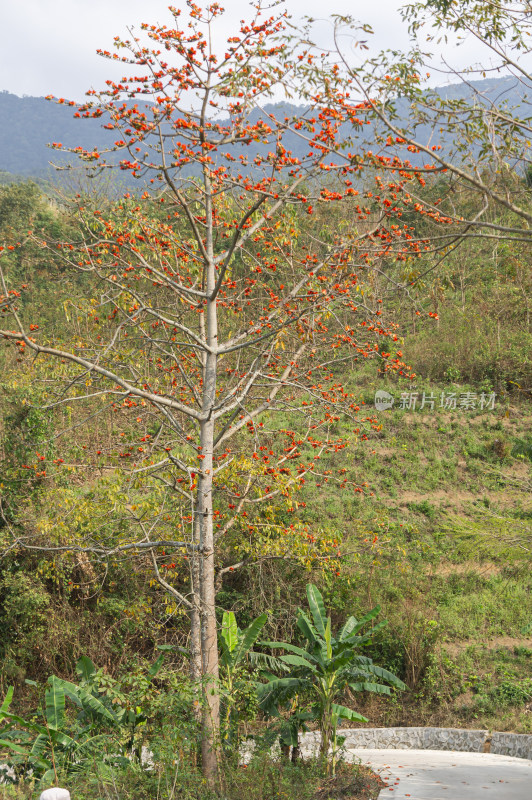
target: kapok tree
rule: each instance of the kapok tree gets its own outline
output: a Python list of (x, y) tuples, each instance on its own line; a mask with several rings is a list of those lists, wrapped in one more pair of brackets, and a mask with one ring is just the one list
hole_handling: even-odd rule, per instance
[[(147, 44), (136, 36), (114, 42), (120, 54), (100, 53), (133, 69), (133, 74), (90, 95), (75, 115), (101, 118), (117, 138), (107, 152), (71, 149), (96, 170), (120, 168), (139, 180), (142, 194), (96, 210), (78, 198), (74, 211), (84, 236), (72, 242), (38, 241), (58, 253), (67, 267), (87, 273), (92, 296), (76, 302), (87, 311), (86, 331), (68, 346), (59, 347), (12, 303), (12, 289), (3, 277), (2, 308), (16, 319), (15, 329), (2, 328), (0, 335), (21, 349), (69, 363), (56, 403), (83, 398), (131, 413), (119, 451), (96, 453), (118, 465), (130, 482), (151, 474), (171, 497), (159, 514), (137, 516), (138, 529), (119, 547), (93, 541), (84, 548), (98, 554), (128, 550), (147, 554), (162, 585), (182, 603), (189, 613), (192, 672), (204, 686), (202, 750), (204, 772), (210, 780), (215, 773), (219, 717), (216, 576), (239, 565), (219, 567), (218, 552), (224, 540), (235, 531), (249, 540), (251, 552), (260, 533), (253, 509), (298, 487), (317, 470), (320, 453), (343, 450), (347, 441), (333, 433), (340, 414), (347, 414), (360, 437), (375, 422), (369, 417), (356, 421), (360, 409), (344, 381), (353, 361), (374, 357), (404, 376), (411, 373), (397, 348), (398, 333), (384, 323), (380, 299), (363, 295), (363, 275), (369, 263), (420, 255), (428, 244), (415, 239), (400, 218), (421, 172), (396, 159), (393, 179), (379, 177), (384, 160), (356, 144), (369, 104), (353, 102), (339, 68), (324, 55), (286, 35), (284, 14), (265, 16), (259, 3), (252, 21), (244, 22), (218, 53), (214, 46), (214, 21), (223, 11), (216, 3), (203, 10), (188, 1), (188, 19), (183, 25), (180, 11), (171, 7), (172, 27), (142, 25)], [(178, 552), (190, 567), (190, 591), (180, 593), (163, 575), (164, 550)], [(280, 91), (306, 100), (302, 108), (260, 105)], [(433, 224), (447, 227), (448, 219), (431, 210)], [(39, 455), (38, 470), (46, 470), (46, 454)], [(341, 468), (337, 481), (350, 488)]]

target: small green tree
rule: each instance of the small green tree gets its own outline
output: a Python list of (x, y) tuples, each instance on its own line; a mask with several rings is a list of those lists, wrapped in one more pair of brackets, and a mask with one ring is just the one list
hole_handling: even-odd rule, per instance
[(239, 717), (238, 700), (246, 686), (251, 684), (245, 680), (243, 668), (247, 660), (268, 659), (266, 655), (251, 652), (267, 620), (268, 616), (265, 612), (251, 622), (249, 626), (243, 631), (238, 628), (234, 612), (230, 611), (224, 611), (219, 638), (219, 643), (221, 651), (220, 661), (221, 715), (221, 731), (223, 742), (232, 746), (238, 742), (238, 727)]
[(312, 619), (303, 611), (299, 610), (297, 626), (307, 642), (305, 649), (288, 643), (264, 642), (268, 646), (289, 651), (278, 660), (294, 669), (288, 677), (273, 677), (259, 689), (259, 701), (263, 710), (270, 715), (279, 716), (282, 708), (296, 696), (310, 701), (310, 712), (307, 718), (318, 721), (321, 735), (320, 757), (326, 759), (332, 744), (332, 758), (326, 769), (334, 774), (338, 746), (337, 733), (338, 724), (341, 719), (368, 722), (361, 714), (336, 702), (348, 688), (355, 692), (366, 691), (382, 694), (391, 694), (390, 686), (403, 690), (407, 687), (401, 680), (388, 671), (373, 664), (372, 660), (359, 652), (361, 647), (368, 644), (374, 632), (387, 623), (380, 622), (365, 634), (361, 633), (364, 626), (378, 615), (380, 607), (375, 607), (360, 620), (350, 616), (335, 638), (332, 634), (331, 617), (327, 617), (321, 593), (315, 585), (309, 584), (307, 588), (307, 596)]

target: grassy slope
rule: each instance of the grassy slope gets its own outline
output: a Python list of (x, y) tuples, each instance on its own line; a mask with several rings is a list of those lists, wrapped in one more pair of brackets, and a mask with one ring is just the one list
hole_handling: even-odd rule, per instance
[(365, 497), (338, 491), (331, 479), (316, 491), (307, 493), (305, 515), (311, 527), (343, 532), (345, 552), (354, 551), (336, 584), (330, 588), (329, 599), (340, 608), (353, 603), (357, 610), (379, 602), (390, 624), (376, 644), (377, 656), (404, 676), (412, 689), (393, 704), (372, 701), (364, 705), (371, 720), (379, 724), (439, 724), (532, 732), (532, 629), (532, 581), (529, 556), (532, 543), (532, 462), (525, 456), (511, 455), (516, 442), (529, 440), (532, 427), (532, 405), (523, 394), (498, 394), (494, 411), (448, 411), (438, 408), (440, 393), (475, 391), (480, 396), (479, 387), (448, 384), (402, 386), (375, 379), (369, 368), (357, 385), (371, 410), (376, 388), (391, 392), (398, 403), (401, 391), (433, 391), (437, 398), (435, 410), (392, 410), (376, 413), (382, 429), (372, 440), (353, 445), (342, 458), (352, 480), (369, 482)]

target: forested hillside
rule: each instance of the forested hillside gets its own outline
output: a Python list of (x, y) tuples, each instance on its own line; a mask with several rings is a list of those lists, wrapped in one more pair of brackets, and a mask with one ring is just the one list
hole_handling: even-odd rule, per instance
[[(501, 77), (431, 94), (420, 88), (416, 59), (367, 66), (366, 80), (336, 57), (316, 58), (308, 41), (283, 38), (283, 16), (244, 26), (217, 63), (202, 32), (223, 12), (215, 5), (206, 16), (190, 3), (188, 29), (148, 28), (149, 48), (119, 40), (136, 71), (124, 102), (124, 86), (114, 84), (79, 109), (3, 94), (20, 144), (5, 140), (0, 168), (19, 175), (0, 184), (0, 763), (9, 761), (16, 800), (61, 780), (83, 797), (282, 798), (375, 797), (380, 786), (338, 760), (338, 726), (424, 725), (532, 733), (532, 357), (531, 184), (525, 82)], [(58, 158), (80, 157), (85, 176), (72, 182), (24, 180), (42, 174), (44, 151), (33, 144), (37, 130), (41, 144), (48, 130)], [(309, 728), (320, 732), (319, 759), (300, 763), (299, 735)], [(300, 105), (260, 105), (279, 85), (300, 90)], [(240, 769), (240, 747), (249, 740), (257, 747), (248, 771)], [(486, 25), (480, 10), (464, 4), (470, 24)], [(179, 69), (160, 63), (159, 47), (171, 50)], [(192, 89), (203, 101), (181, 108)], [(349, 99), (354, 83), (366, 97)], [(135, 92), (151, 106), (134, 106)]]

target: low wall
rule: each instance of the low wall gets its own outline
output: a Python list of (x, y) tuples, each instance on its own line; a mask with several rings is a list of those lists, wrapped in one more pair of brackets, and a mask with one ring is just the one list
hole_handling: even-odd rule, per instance
[(532, 760), (532, 735), (519, 734), (499, 732), (493, 732), (491, 735), (491, 741), (490, 752), (500, 754), (513, 756)]
[(426, 727), (405, 727), (403, 728), (364, 729), (354, 729), (342, 731), (342, 735), (346, 736), (345, 746), (350, 747), (394, 749), (414, 749), (453, 750), (475, 752), (483, 752), (488, 732), (487, 730), (446, 729)]
[[(532, 735), (474, 730), (446, 728), (416, 727), (395, 728), (343, 729), (338, 733), (345, 738), (344, 746), (348, 748), (400, 749), (416, 749), (449, 750), (473, 752), (488, 752), (528, 759), (532, 759)], [(318, 740), (317, 731), (304, 735), (305, 745), (313, 746)]]

